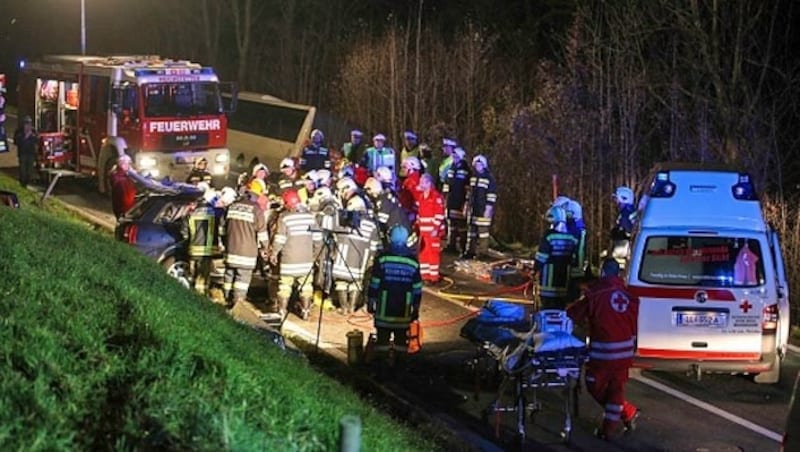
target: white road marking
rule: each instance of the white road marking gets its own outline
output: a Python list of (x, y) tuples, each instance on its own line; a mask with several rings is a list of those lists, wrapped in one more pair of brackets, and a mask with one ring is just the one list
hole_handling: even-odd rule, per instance
[(642, 376), (639, 369), (633, 369), (631, 378), (684, 401), (699, 408), (709, 412), (764, 436), (777, 442), (781, 442), (783, 438), (782, 434), (777, 433), (738, 416), (730, 413), (708, 403), (702, 401), (679, 391), (647, 377)]

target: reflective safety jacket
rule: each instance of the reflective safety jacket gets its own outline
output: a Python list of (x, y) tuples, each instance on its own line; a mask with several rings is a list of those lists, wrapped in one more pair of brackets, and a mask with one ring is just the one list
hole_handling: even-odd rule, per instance
[(343, 144), (342, 149), (342, 156), (351, 162), (361, 162), (364, 154), (368, 146), (367, 146), (366, 142), (362, 140), (359, 144), (355, 145), (351, 142), (347, 142)]
[(570, 234), (566, 232), (559, 232), (554, 229), (550, 229), (541, 240), (537, 251), (534, 256), (535, 264), (535, 270), (539, 273), (540, 295), (546, 297), (563, 297), (567, 295), (567, 288), (570, 268), (577, 243), (576, 239)]
[(365, 217), (360, 219), (358, 227), (350, 227), (347, 234), (339, 233), (335, 234), (336, 250), (332, 272), (333, 278), (340, 281), (359, 282), (363, 281), (367, 267), (377, 252), (380, 242), (378, 227), (374, 221)]
[(408, 327), (411, 321), (418, 318), (419, 308), (422, 292), (422, 283), (419, 263), (415, 256), (409, 253), (398, 253), (394, 251), (390, 251), (377, 256), (373, 268), (368, 294), (368, 311), (374, 314), (375, 327), (382, 328), (404, 329)]
[(244, 197), (235, 202), (228, 207), (225, 224), (226, 250), (224, 259), (226, 266), (247, 269), (255, 268), (259, 247), (264, 248), (268, 245), (267, 227), (263, 210), (258, 206), (257, 202), (248, 197)]
[(305, 181), (298, 178), (290, 178), (282, 174), (277, 184), (277, 195), (280, 196), (287, 190), (292, 189), (299, 190), (305, 186)]
[(326, 169), (331, 170), (331, 163), (328, 148), (311, 144), (310, 144), (302, 150), (299, 162), (299, 168), (302, 173), (306, 173), (312, 170)]
[(627, 290), (622, 279), (617, 276), (609, 276), (600, 279), (590, 286), (584, 297), (567, 307), (567, 313), (576, 323), (588, 325), (590, 360), (590, 367), (627, 368), (632, 365), (638, 321), (639, 299)]
[(271, 250), (271, 255), (280, 260), (280, 275), (285, 276), (291, 276), (298, 277), (308, 275), (312, 269), (322, 241), (322, 234), (318, 228), (315, 216), (304, 208), (302, 210), (292, 211), (284, 211), (278, 219), (277, 228)]
[(398, 198), (392, 193), (384, 190), (378, 198), (374, 207), (377, 220), (384, 239), (393, 226), (400, 224), (404, 226), (411, 232), (411, 224), (406, 213), (400, 204)]
[(616, 219), (615, 228), (625, 236), (612, 237), (612, 239), (618, 240), (624, 238), (629, 238), (633, 231), (638, 215), (636, 208), (631, 204), (625, 204), (620, 210)]
[(196, 185), (201, 182), (207, 182), (211, 187), (212, 181), (212, 177), (211, 173), (207, 170), (203, 170), (195, 168), (191, 170), (191, 172), (187, 178), (186, 183), (192, 184)]
[(210, 257), (220, 254), (221, 250), (219, 241), (221, 224), (221, 218), (224, 212), (222, 209), (216, 209), (212, 206), (206, 203), (202, 203), (196, 207), (188, 217), (189, 249), (189, 256), (194, 258), (197, 257)]
[(404, 145), (400, 153), (400, 160), (401, 166), (399, 171), (399, 175), (401, 178), (405, 178), (407, 174), (406, 175), (406, 170), (402, 167), (402, 163), (406, 158), (411, 157), (415, 157), (420, 158), (420, 148), (419, 144), (418, 144), (409, 149)]
[(455, 164), (451, 165), (447, 171), (447, 175), (443, 187), (442, 192), (446, 199), (446, 208), (449, 210), (461, 211), (467, 199), (467, 190), (471, 175), (471, 170), (469, 165), (464, 159)]
[(370, 174), (374, 174), (377, 169), (382, 166), (387, 166), (396, 176), (396, 152), (392, 147), (385, 146), (381, 148), (370, 147), (366, 150), (362, 159), (362, 163), (367, 169)]
[(417, 224), (418, 230), (421, 235), (428, 236), (435, 231), (438, 237), (443, 238), (445, 217), (444, 213), (444, 201), (442, 195), (436, 190), (432, 188), (428, 194), (421, 193), (418, 198), (418, 207)]
[(494, 206), (497, 200), (497, 192), (494, 178), (488, 170), (484, 170), (482, 173), (473, 175), (470, 179), (469, 184), (470, 189), (469, 196), (470, 213), (472, 218), (483, 218), (486, 206)]

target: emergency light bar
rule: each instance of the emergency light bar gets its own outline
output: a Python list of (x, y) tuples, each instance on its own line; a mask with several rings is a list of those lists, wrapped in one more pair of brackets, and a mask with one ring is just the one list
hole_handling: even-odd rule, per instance
[(675, 193), (676, 189), (676, 185), (669, 180), (669, 172), (665, 171), (658, 172), (651, 186), (650, 193), (650, 198), (671, 198)]
[[(661, 171), (657, 173), (650, 187), (650, 198), (672, 198), (677, 190), (677, 185), (670, 181), (670, 175), (669, 171)], [(731, 192), (734, 199), (745, 201), (758, 201), (753, 183), (748, 173), (739, 173), (738, 182), (731, 187)], [(689, 190), (693, 192), (712, 192), (716, 191), (716, 186), (710, 185), (693, 184), (689, 186)]]
[(739, 178), (738, 183), (732, 186), (732, 193), (734, 198), (738, 200), (757, 201), (758, 199), (753, 184), (748, 173), (739, 173)]
[(188, 68), (164, 68), (154, 69), (150, 68), (146, 69), (135, 69), (134, 72), (135, 76), (158, 76), (181, 75), (213, 75), (214, 73), (213, 69), (208, 67), (196, 69)]

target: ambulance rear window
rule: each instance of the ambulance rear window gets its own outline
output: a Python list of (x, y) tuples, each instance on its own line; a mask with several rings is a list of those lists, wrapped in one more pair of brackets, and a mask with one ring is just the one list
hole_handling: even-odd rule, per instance
[(691, 285), (707, 287), (755, 287), (763, 285), (765, 281), (763, 260), (759, 241), (754, 239), (733, 237), (661, 236), (652, 236), (647, 239), (640, 267), (639, 279), (647, 283), (673, 285)]

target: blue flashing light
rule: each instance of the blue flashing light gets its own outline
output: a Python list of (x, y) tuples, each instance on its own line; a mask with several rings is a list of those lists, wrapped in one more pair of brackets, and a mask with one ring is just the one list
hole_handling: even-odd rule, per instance
[(731, 187), (733, 197), (738, 200), (753, 201), (757, 201), (758, 199), (755, 188), (748, 173), (740, 173), (739, 175), (738, 182)]
[(26, 64), (25, 60), (20, 60), (19, 63), (19, 67), (20, 69), (24, 69), (26, 65)]
[(650, 188), (650, 198), (671, 198), (676, 193), (676, 185), (669, 180), (669, 172), (658, 172)]

